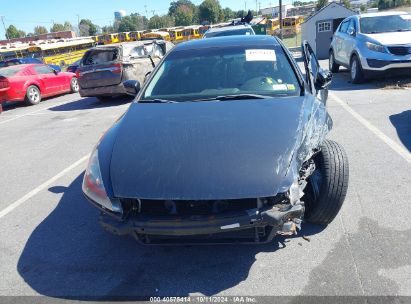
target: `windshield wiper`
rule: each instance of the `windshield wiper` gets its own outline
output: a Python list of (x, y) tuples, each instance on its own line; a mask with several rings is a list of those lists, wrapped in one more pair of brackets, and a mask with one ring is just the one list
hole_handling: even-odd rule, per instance
[(162, 99), (147, 99), (145, 100), (140, 100), (137, 102), (142, 103), (178, 103), (177, 101)]
[(257, 99), (264, 99), (271, 98), (271, 96), (260, 95), (256, 94), (237, 94), (235, 95), (226, 95), (214, 97), (213, 98), (199, 99), (192, 100), (193, 102), (202, 101), (207, 101), (218, 100), (222, 101), (231, 100), (238, 100)]

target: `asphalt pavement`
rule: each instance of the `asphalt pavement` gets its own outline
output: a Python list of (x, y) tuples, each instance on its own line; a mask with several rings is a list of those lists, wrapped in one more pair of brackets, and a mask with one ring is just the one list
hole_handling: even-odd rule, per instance
[(103, 299), (110, 296), (138, 297), (143, 296), (227, 295), (242, 296), (274, 295), (411, 296), (411, 156), (411, 90), (378, 89), (375, 81), (361, 85), (351, 85), (347, 71), (335, 75), (328, 103), (329, 112), (335, 124), (329, 137), (343, 145), (347, 152), (350, 164), (350, 177), (347, 198), (337, 218), (327, 227), (304, 224), (300, 234), (292, 238), (277, 237), (271, 244), (258, 246), (230, 245), (220, 246), (146, 247), (138, 244), (130, 237), (115, 237), (103, 231), (97, 223), (98, 211), (82, 198), (81, 183), (88, 155), (100, 137), (127, 108), (129, 101), (125, 100), (103, 103), (93, 98), (81, 98), (76, 93), (46, 100), (32, 107), (19, 106), (6, 107), (0, 117), (0, 295), (7, 296), (40, 295), (57, 299)]

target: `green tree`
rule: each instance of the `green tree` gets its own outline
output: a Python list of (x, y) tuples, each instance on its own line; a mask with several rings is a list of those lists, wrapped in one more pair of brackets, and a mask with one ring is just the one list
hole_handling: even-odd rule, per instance
[(349, 0), (342, 0), (342, 4), (347, 8), (351, 8), (351, 4)]
[(37, 35), (43, 34), (47, 34), (48, 32), (47, 28), (43, 26), (35, 26), (34, 30), (34, 34)]
[(119, 32), (123, 32), (136, 31), (137, 29), (137, 27), (132, 17), (130, 16), (126, 16), (122, 18), (118, 26), (118, 30)]
[(199, 9), (199, 18), (201, 22), (207, 21), (211, 23), (216, 23), (219, 21), (221, 14), (220, 15), (221, 7), (221, 6), (218, 0), (205, 0), (200, 4)]
[(182, 5), (178, 6), (174, 14), (175, 24), (178, 26), (185, 26), (192, 25), (193, 23), (194, 16), (194, 12), (192, 8), (187, 5)]
[(95, 36), (98, 30), (97, 26), (90, 21), (92, 20), (86, 19), (82, 19), (79, 24), (79, 30), (80, 36)]
[(234, 19), (236, 17), (236, 13), (229, 8), (227, 7), (222, 10), (221, 11), (221, 17), (223, 18), (219, 18), (223, 21), (227, 21), (231, 19)]
[(189, 0), (178, 0), (170, 3), (169, 12), (167, 13), (171, 16), (174, 16), (177, 10), (177, 8), (183, 5), (188, 7), (192, 10), (193, 14), (196, 10), (196, 5), (194, 4)]
[(149, 19), (148, 28), (153, 29), (173, 27), (175, 23), (174, 22), (174, 18), (168, 15), (158, 16), (159, 15), (155, 15)]
[(317, 11), (324, 7), (328, 4), (328, 0), (318, 0), (316, 7)]
[(50, 28), (50, 32), (57, 32), (64, 31), (64, 25), (59, 23), (54, 23), (52, 27)]
[(7, 29), (6, 32), (6, 36), (8, 39), (19, 38), (25, 37), (25, 32), (16, 28), (14, 25), (10, 25)]
[(73, 29), (73, 28), (70, 22), (66, 21), (65, 21), (63, 26), (65, 31), (72, 31)]

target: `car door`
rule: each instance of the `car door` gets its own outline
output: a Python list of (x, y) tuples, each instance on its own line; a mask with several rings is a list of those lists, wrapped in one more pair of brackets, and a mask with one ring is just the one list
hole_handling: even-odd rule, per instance
[(343, 64), (347, 66), (350, 64), (350, 56), (354, 46), (356, 37), (356, 29), (355, 22), (354, 18), (347, 19), (348, 23), (347, 29), (346, 32), (342, 35), (344, 35), (341, 52), (341, 57), (339, 61)]
[(79, 73), (79, 78), (78, 80), (81, 88), (92, 88), (104, 86), (111, 86), (120, 84), (122, 80), (123, 67), (121, 63), (121, 47), (105, 47), (103, 48), (96, 48), (92, 49), (85, 54), (78, 69)]
[(343, 51), (343, 46), (346, 34), (350, 20), (346, 20), (341, 23), (341, 24), (337, 31), (336, 31), (334, 39), (335, 39), (334, 52), (335, 59), (339, 62), (343, 62), (343, 56), (344, 58)]
[(57, 94), (62, 91), (61, 77), (58, 76), (52, 68), (47, 65), (37, 65), (33, 67), (34, 72), (36, 73), (39, 79), (43, 82), (44, 86), (44, 90), (43, 95), (50, 95)]
[[(320, 99), (325, 105), (328, 97), (328, 88), (318, 88), (316, 82), (318, 77), (322, 77), (326, 74), (320, 67), (319, 63), (315, 54), (311, 47), (307, 41), (303, 41), (302, 46), (302, 50), (304, 62), (306, 82), (308, 86), (311, 93), (319, 99)], [(331, 82), (331, 76), (330, 79)]]

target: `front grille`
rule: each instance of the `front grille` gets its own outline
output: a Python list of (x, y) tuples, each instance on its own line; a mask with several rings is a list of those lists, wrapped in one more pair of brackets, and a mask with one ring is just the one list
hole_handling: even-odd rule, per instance
[(257, 208), (257, 199), (253, 198), (249, 199), (219, 200), (152, 200), (144, 199), (140, 200), (134, 199), (121, 199), (124, 208), (127, 205), (126, 210), (131, 208), (142, 215), (155, 216), (204, 216), (221, 214), (225, 213), (242, 211)]
[(411, 54), (411, 45), (407, 46), (394, 46), (388, 47), (389, 52), (395, 55), (399, 55), (402, 56)]

